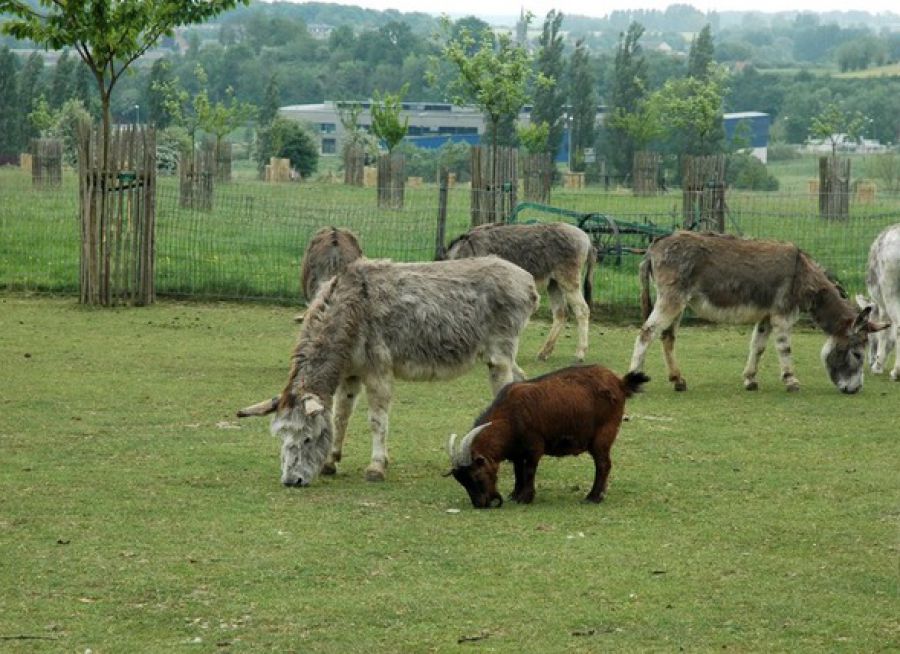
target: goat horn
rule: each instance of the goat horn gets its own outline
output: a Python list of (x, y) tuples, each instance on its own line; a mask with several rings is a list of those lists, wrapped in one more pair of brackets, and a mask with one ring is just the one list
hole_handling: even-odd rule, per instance
[(485, 429), (493, 423), (487, 422), (474, 428), (463, 438), (453, 459), (455, 464), (461, 466), (471, 465), (471, 448), (474, 438)]
[(452, 461), (455, 457), (454, 458), (455, 451), (454, 446), (457, 438), (457, 434), (452, 433), (449, 438), (447, 445), (447, 452), (449, 457)]
[(237, 412), (237, 417), (262, 416), (274, 412), (277, 408), (279, 399), (278, 395), (269, 400), (262, 401), (242, 409)]

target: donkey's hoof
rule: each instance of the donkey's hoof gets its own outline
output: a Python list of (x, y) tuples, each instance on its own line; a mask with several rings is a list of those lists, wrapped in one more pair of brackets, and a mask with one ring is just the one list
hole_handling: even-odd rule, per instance
[(322, 475), (335, 475), (337, 471), (335, 463), (330, 462), (326, 462), (323, 466), (321, 472)]
[(366, 481), (373, 482), (381, 482), (385, 481), (385, 474), (383, 470), (379, 468), (370, 467), (365, 470), (365, 477)]
[(900, 369), (895, 369), (891, 371), (890, 375), (890, 379), (893, 381), (900, 381)]
[(745, 390), (750, 391), (757, 391), (759, 387), (757, 381), (753, 380), (754, 381), (745, 381)]
[(791, 393), (800, 392), (800, 383), (795, 381), (790, 383), (786, 384), (786, 388), (787, 392)]
[(685, 380), (679, 379), (680, 380), (675, 380), (674, 385), (674, 390), (678, 392), (683, 392), (687, 390), (687, 385)]

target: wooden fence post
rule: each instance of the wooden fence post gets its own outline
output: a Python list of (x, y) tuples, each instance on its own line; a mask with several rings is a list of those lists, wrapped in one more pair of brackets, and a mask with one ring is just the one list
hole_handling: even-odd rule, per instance
[(80, 215), (81, 219), (80, 300), (83, 304), (109, 306), (122, 302), (143, 305), (155, 302), (155, 214), (156, 146), (154, 129), (134, 125), (117, 127), (112, 133), (106, 170), (101, 169), (101, 134), (85, 122), (78, 125)]
[(362, 187), (364, 184), (364, 175), (366, 155), (365, 149), (359, 145), (351, 144), (347, 144), (344, 148), (343, 154), (344, 176), (344, 184), (349, 185)]
[(659, 178), (659, 170), (662, 158), (659, 153), (650, 151), (639, 151), (634, 154), (632, 175), (633, 183), (633, 194), (636, 196), (652, 196), (657, 194), (659, 190), (658, 180)]
[(435, 253), (435, 260), (443, 260), (445, 257), (445, 251), (444, 247), (446, 230), (449, 179), (449, 172), (447, 168), (441, 167), (438, 173), (439, 196), (438, 201), (438, 208)]
[(683, 160), (682, 191), (682, 209), (683, 225), (685, 229), (703, 230), (725, 232), (725, 156), (720, 154), (701, 157), (685, 156)]
[(405, 177), (405, 160), (402, 154), (396, 153), (379, 155), (377, 163), (377, 195), (379, 208), (391, 208), (398, 209), (403, 207), (404, 201)]
[(32, 182), (35, 187), (59, 186), (62, 182), (62, 142), (57, 139), (50, 139), (40, 138), (31, 140), (32, 168)]
[(497, 148), (496, 160), (491, 147), (471, 146), (471, 171), (472, 175), (470, 203), (471, 226), (492, 222), (506, 222), (517, 202), (518, 192), (518, 177), (517, 154), (515, 149), (506, 147)]
[(552, 156), (548, 153), (533, 154), (522, 151), (519, 158), (521, 163), (524, 195), (526, 200), (543, 203), (549, 203), (553, 173), (553, 165)]
[(850, 158), (838, 159), (833, 156), (819, 158), (819, 212), (821, 217), (828, 219), (839, 219), (846, 220), (849, 216), (850, 170)]

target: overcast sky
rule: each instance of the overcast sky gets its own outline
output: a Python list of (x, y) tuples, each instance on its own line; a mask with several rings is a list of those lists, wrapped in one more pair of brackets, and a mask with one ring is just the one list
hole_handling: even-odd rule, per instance
[[(452, 0), (446, 3), (438, 2), (432, 3), (419, 0), (357, 0), (334, 3), (360, 6), (379, 10), (394, 9), (404, 12), (417, 11), (434, 14), (447, 13), (454, 17), (473, 14), (480, 17), (512, 15), (517, 16), (523, 7), (541, 18), (551, 9), (556, 9), (566, 14), (601, 17), (614, 10), (631, 9), (664, 9), (671, 4), (676, 4), (671, 0), (556, 0), (508, 0)], [(683, 0), (682, 4), (689, 4), (702, 11), (715, 10), (759, 11), (770, 12), (793, 10), (827, 11), (834, 10), (859, 10), (874, 13), (889, 11), (900, 13), (900, 0), (857, 0), (849, 3), (845, 0), (728, 0)]]

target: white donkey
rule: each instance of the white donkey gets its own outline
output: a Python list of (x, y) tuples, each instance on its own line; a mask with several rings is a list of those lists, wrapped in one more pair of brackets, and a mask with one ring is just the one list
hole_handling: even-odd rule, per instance
[[(895, 348), (900, 328), (900, 222), (883, 230), (874, 241), (870, 249), (867, 268), (867, 289), (872, 301), (868, 302), (861, 296), (857, 296), (857, 301), (861, 307), (873, 306), (872, 316), (879, 320), (891, 322), (890, 329), (878, 333), (870, 345), (870, 364), (873, 373), (879, 374), (883, 372), (891, 351)], [(895, 356), (894, 366), (890, 373), (891, 380), (900, 381), (900, 351)]]

